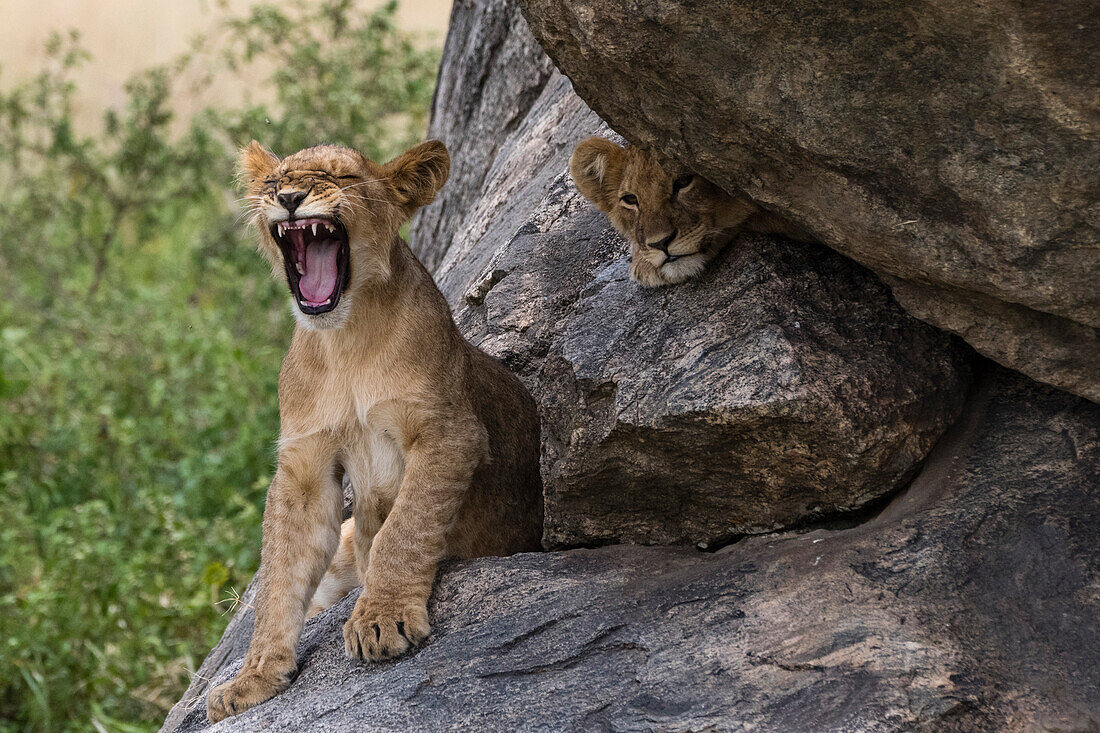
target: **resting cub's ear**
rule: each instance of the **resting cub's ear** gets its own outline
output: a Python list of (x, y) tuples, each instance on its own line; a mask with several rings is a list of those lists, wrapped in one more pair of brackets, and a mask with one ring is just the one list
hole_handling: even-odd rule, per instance
[(617, 197), (617, 190), (625, 157), (625, 148), (607, 139), (596, 137), (592, 137), (578, 144), (573, 153), (570, 164), (570, 171), (577, 188), (602, 211), (607, 212), (614, 207)]
[(416, 209), (430, 203), (449, 177), (449, 154), (444, 144), (437, 140), (430, 140), (412, 148), (389, 162), (383, 168), (383, 176), (393, 192), (398, 203), (406, 208), (410, 214)]
[(256, 184), (268, 177), (279, 164), (280, 159), (255, 140), (253, 140), (241, 150), (239, 161), (239, 178), (242, 185), (250, 189), (255, 188)]

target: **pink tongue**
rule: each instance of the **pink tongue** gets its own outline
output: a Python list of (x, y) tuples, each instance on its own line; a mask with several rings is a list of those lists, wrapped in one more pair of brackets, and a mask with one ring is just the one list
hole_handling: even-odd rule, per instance
[(299, 279), (299, 288), (303, 297), (308, 301), (315, 304), (323, 303), (334, 294), (337, 284), (337, 262), (339, 247), (337, 240), (327, 240), (320, 242), (314, 242), (306, 245), (305, 260), (305, 274)]

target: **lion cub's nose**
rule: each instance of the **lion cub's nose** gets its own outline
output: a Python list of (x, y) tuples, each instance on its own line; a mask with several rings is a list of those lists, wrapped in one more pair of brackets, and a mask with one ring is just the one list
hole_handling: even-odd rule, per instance
[(307, 192), (295, 191), (277, 194), (277, 200), (292, 216), (298, 207), (307, 196)]
[(678, 231), (674, 229), (674, 230), (662, 239), (655, 242), (647, 242), (647, 246), (658, 249), (668, 255), (668, 248), (672, 242), (676, 239)]

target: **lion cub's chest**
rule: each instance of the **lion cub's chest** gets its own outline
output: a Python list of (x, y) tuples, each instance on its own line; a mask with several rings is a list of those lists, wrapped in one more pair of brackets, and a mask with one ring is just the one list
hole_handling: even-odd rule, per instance
[(404, 372), (391, 368), (388, 360), (356, 357), (327, 360), (326, 368), (301, 381), (304, 398), (296, 403), (302, 407), (294, 418), (284, 415), (284, 431), (309, 433), (320, 430), (338, 436), (340, 456), (358, 496), (369, 494), (385, 503), (395, 497), (404, 474), (404, 449), (412, 406), (423, 402), (426, 396), (420, 388), (421, 381)]
[(377, 499), (393, 501), (397, 494), (405, 471), (405, 461), (400, 439), (390, 422), (379, 415), (362, 425), (350, 438), (344, 452), (344, 463), (357, 494), (361, 495), (368, 494)]
[(342, 397), (350, 409), (345, 416), (344, 432), (346, 443), (343, 448), (345, 466), (356, 492), (361, 495), (369, 494), (375, 500), (391, 503), (397, 494), (405, 471), (404, 446), (409, 402), (416, 400), (418, 396), (408, 381), (383, 369), (361, 370), (347, 382), (348, 392)]

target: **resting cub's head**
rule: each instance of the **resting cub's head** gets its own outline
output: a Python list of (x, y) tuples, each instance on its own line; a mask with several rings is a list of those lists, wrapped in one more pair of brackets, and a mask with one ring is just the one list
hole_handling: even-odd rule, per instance
[(240, 154), (241, 177), (261, 240), (259, 249), (272, 264), (277, 278), (287, 280), (298, 322), (308, 329), (318, 330), (341, 327), (348, 318), (356, 292), (365, 286), (385, 281), (391, 276), (390, 258), (399, 228), (418, 208), (431, 202), (449, 175), (449, 155), (441, 141), (424, 142), (383, 165), (370, 160), (356, 150), (333, 145), (310, 147), (281, 160), (254, 140)]
[(607, 213), (613, 225), (632, 245), (631, 277), (642, 285), (650, 287), (681, 282), (698, 275), (728, 240), (728, 229), (741, 223), (756, 210), (749, 200), (732, 197), (705, 179), (686, 170), (666, 170), (651, 151), (629, 146), (623, 147), (609, 140), (593, 137), (579, 144), (572, 155), (570, 170), (578, 189), (602, 211)]

